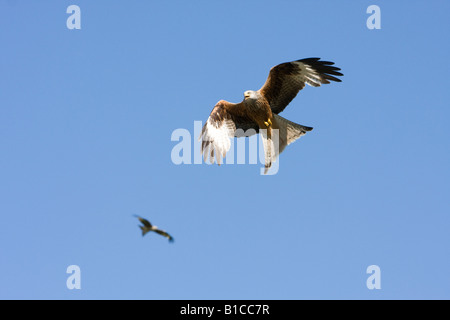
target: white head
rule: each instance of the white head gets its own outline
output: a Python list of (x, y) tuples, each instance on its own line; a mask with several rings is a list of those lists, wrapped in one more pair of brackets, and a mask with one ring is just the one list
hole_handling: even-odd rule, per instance
[(244, 99), (256, 99), (254, 100), (258, 99), (258, 96), (256, 91), (250, 90), (248, 90), (244, 92)]

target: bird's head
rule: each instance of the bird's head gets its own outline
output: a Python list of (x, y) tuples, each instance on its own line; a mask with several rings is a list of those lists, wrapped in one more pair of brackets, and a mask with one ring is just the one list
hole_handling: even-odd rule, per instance
[(244, 92), (244, 99), (249, 99), (247, 98), (253, 99), (257, 99), (257, 95), (255, 91), (251, 90), (248, 90)]

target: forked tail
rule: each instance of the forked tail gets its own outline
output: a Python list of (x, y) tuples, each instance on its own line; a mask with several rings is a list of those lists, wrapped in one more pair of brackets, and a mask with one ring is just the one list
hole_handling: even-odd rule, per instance
[(264, 174), (266, 174), (273, 162), (275, 162), (280, 153), (284, 150), (286, 146), (290, 144), (314, 128), (301, 125), (288, 120), (276, 114), (273, 114), (273, 121), (272, 130), (260, 130), (262, 135), (265, 154), (265, 169)]
[(273, 114), (274, 117), (273, 128), (279, 130), (279, 152), (277, 155), (281, 153), (285, 148), (285, 147), (293, 142), (302, 136), (307, 132), (312, 130), (314, 128), (301, 125), (288, 120), (276, 114)]

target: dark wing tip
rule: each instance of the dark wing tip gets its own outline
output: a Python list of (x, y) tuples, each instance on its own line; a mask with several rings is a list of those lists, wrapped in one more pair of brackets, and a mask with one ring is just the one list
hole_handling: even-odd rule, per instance
[(311, 58), (307, 58), (296, 60), (299, 62), (305, 63), (316, 62), (320, 60), (320, 58), (318, 57), (313, 57)]
[[(331, 76), (327, 74), (325, 74), (324, 77), (325, 79), (330, 80), (337, 82), (342, 82), (342, 80), (333, 76)], [(341, 76), (343, 76), (343, 74), (338, 75)]]
[[(341, 69), (337, 67), (333, 66), (335, 62), (319, 60), (321, 59), (319, 58), (305, 58), (307, 59), (303, 59), (297, 60), (297, 61), (308, 65), (314, 68), (317, 72), (321, 73), (324, 78), (324, 79), (333, 81), (338, 82), (342, 82), (342, 80), (335, 77), (333, 76), (343, 76), (343, 75), (340, 71)], [(329, 82), (325, 82), (323, 83), (327, 83)]]
[(174, 241), (172, 236), (170, 234), (163, 230), (159, 229), (154, 229), (153, 231), (167, 238), (168, 238), (169, 242), (170, 242)]

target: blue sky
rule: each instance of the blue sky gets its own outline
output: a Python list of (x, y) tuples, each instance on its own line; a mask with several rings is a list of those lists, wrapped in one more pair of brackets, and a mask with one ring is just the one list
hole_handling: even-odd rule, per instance
[[(0, 299), (450, 299), (449, 137), (448, 78), (450, 45), (448, 41), (450, 3), (446, 1), (240, 1), (153, 1), (0, 1)], [(279, 173), (271, 176), (259, 175), (260, 165), (176, 165), (171, 162), (172, 132), (181, 127), (193, 132), (194, 121), (205, 121), (217, 100), (242, 101), (244, 90), (261, 88), (272, 65), (308, 57), (318, 57), (335, 62), (344, 74), (343, 81), (318, 88), (306, 87), (281, 115), (315, 129), (287, 148), (281, 156)], [(176, 237), (174, 245), (156, 234), (141, 235), (134, 214), (141, 215)], [(81, 30), (68, 30), (66, 8), (73, 3), (81, 8)], [(368, 30), (366, 7), (374, 4), (381, 8), (381, 30)], [(68, 265), (78, 265), (81, 270), (81, 290), (69, 290), (66, 285)], [(366, 267), (377, 264), (381, 270), (381, 290), (368, 290)]]

